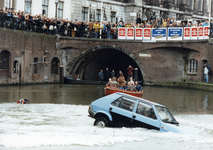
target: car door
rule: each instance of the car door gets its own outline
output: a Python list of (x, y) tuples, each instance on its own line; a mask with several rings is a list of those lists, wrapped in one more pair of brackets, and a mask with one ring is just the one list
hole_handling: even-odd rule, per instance
[(127, 127), (131, 126), (134, 106), (135, 106), (136, 100), (134, 100), (124, 97), (122, 97), (112, 102), (109, 109), (110, 113), (112, 117), (112, 123), (119, 126), (125, 126)]
[(154, 110), (150, 104), (144, 103), (140, 101), (139, 102), (137, 106), (136, 110), (133, 114), (132, 123), (132, 127), (141, 127), (149, 129), (154, 129), (159, 130), (160, 128), (160, 122), (156, 115), (155, 111)]

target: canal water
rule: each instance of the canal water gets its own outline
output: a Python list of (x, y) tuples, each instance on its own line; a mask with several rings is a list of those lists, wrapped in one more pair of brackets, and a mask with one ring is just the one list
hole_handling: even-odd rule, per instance
[[(51, 84), (47, 85), (37, 85), (15, 86), (10, 86), (0, 87), (0, 149), (54, 149), (73, 149), (82, 150), (86, 149), (93, 150), (105, 150), (114, 149), (131, 150), (142, 149), (157, 150), (155, 149), (172, 150), (188, 149), (198, 150), (202, 149), (207, 150), (213, 149), (213, 93), (204, 91), (184, 89), (146, 86), (144, 90), (143, 98), (157, 102), (167, 106), (173, 114), (176, 119), (180, 124), (180, 128), (185, 132), (181, 134), (173, 133), (163, 133), (156, 131), (139, 128), (98, 128), (93, 126), (94, 119), (88, 117), (88, 106), (94, 100), (104, 96), (103, 86), (95, 85), (73, 85), (67, 84), (63, 85), (57, 84)], [(21, 105), (16, 103), (19, 98), (25, 98), (30, 100), (30, 105)]]

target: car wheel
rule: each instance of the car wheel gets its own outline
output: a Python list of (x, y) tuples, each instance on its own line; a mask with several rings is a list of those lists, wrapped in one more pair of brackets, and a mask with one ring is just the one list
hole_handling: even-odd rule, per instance
[(109, 124), (107, 120), (105, 118), (101, 117), (99, 118), (97, 118), (94, 123), (94, 126), (102, 127), (102, 128), (110, 126), (109, 125)]

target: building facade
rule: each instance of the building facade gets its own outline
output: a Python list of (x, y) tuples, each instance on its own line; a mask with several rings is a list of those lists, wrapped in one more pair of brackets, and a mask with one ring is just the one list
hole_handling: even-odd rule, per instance
[[(136, 18), (138, 14), (142, 20), (149, 20), (159, 18), (159, 19), (166, 18), (173, 18), (173, 17), (177, 20), (192, 20), (209, 19), (210, 0), (59, 0), (57, 3), (57, 10), (56, 7), (56, 0), (1, 0), (0, 5), (1, 8), (5, 7), (9, 8), (13, 8), (17, 11), (19, 10), (27, 12), (33, 15), (40, 14), (45, 14), (46, 16), (51, 18), (56, 16), (56, 9), (57, 11), (57, 17), (65, 19), (67, 18), (74, 21), (76, 19), (79, 21), (101, 21), (110, 22), (119, 21), (121, 17), (125, 22), (128, 21), (133, 22)], [(211, 4), (211, 13), (213, 9), (213, 7)], [(213, 13), (210, 14), (213, 16)]]

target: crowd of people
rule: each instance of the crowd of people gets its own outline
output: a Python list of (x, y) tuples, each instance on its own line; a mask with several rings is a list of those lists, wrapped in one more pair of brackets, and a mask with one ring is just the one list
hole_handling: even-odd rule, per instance
[[(102, 38), (112, 39), (116, 39), (118, 30), (119, 27), (136, 28), (156, 28), (179, 27), (190, 27), (209, 26), (208, 20), (204, 21), (197, 21), (196, 23), (192, 22), (177, 22), (175, 18), (169, 19), (171, 18), (166, 18), (162, 20), (158, 19), (154, 20), (142, 21), (139, 15), (136, 20), (131, 23), (128, 21), (124, 22), (122, 18), (117, 22), (101, 22), (96, 21), (92, 22), (84, 21), (79, 21), (76, 19), (73, 21), (66, 19), (49, 18), (44, 15), (38, 14), (40, 15), (32, 15), (27, 13), (20, 10), (15, 12), (14, 9), (8, 9), (2, 8), (4, 9), (0, 9), (0, 27), (4, 27), (8, 28), (21, 30), (53, 35), (54, 34), (58, 34), (64, 36), (76, 37), (97, 38), (101, 37)], [(213, 27), (213, 23), (211, 21), (211, 27)]]
[(143, 88), (142, 87), (137, 81), (133, 81), (133, 72), (134, 68), (130, 65), (129, 66), (127, 69), (127, 82), (125, 79), (124, 75), (122, 71), (119, 71), (119, 72), (116, 78), (115, 73), (115, 72), (113, 69), (111, 73), (109, 71), (107, 67), (105, 72), (103, 72), (103, 70), (100, 71), (98, 75), (99, 76), (99, 80), (102, 81), (106, 80), (110, 81), (105, 85), (107, 86), (114, 87), (112, 88), (117, 88), (123, 90), (139, 92), (143, 92)]

